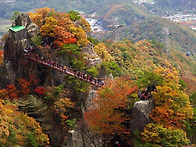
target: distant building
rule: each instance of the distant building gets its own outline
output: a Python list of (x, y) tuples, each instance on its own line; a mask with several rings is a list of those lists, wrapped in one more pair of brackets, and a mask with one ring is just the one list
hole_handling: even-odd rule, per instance
[(17, 0), (0, 0), (0, 3), (4, 2), (5, 3), (12, 3), (16, 1)]
[(170, 15), (162, 18), (166, 18), (172, 20), (176, 22), (181, 22), (192, 21), (196, 20), (196, 14), (172, 14), (174, 15)]
[(144, 3), (153, 4), (151, 5), (155, 4), (154, 0), (135, 0), (132, 2), (138, 4)]

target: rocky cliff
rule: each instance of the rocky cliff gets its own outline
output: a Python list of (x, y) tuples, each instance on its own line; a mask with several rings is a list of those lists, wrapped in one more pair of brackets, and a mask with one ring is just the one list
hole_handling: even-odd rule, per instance
[[(33, 24), (27, 13), (21, 13), (16, 19), (13, 24), (13, 26), (25, 26), (24, 30), (20, 32), (10, 32), (9, 36), (6, 41), (4, 49), (4, 62), (0, 68), (0, 88), (5, 88), (6, 85), (15, 84), (16, 78), (26, 78), (30, 75), (35, 75), (37, 79), (41, 79), (41, 85), (48, 86), (56, 86), (62, 84), (68, 87), (67, 83), (64, 79), (64, 75), (54, 70), (27, 59), (24, 54), (25, 49), (32, 45), (30, 39), (30, 38), (35, 36), (39, 31), (39, 27), (35, 24)], [(79, 146), (77, 147), (90, 146), (97, 146), (95, 147), (103, 146), (103, 139), (101, 136), (89, 131), (85, 123), (80, 121), (81, 122), (77, 122), (77, 126), (74, 130), (70, 130), (68, 138), (63, 138), (64, 133), (60, 130), (58, 126), (54, 126), (45, 133), (49, 134), (49, 135), (52, 146), (68, 146), (72, 147)], [(136, 102), (132, 110), (132, 121), (130, 127), (133, 131), (136, 129), (142, 130), (145, 125), (150, 122), (149, 115), (153, 107), (153, 103), (150, 99), (149, 101), (142, 101)], [(91, 99), (96, 97), (96, 89), (91, 88), (87, 94), (83, 95), (77, 95), (77, 99), (76, 104), (81, 108), (80, 112), (82, 117), (84, 111), (90, 107), (91, 107)], [(92, 45), (88, 44), (87, 46), (82, 48), (82, 51), (87, 54), (88, 66), (95, 66), (101, 63), (102, 61), (96, 53), (95, 53)], [(25, 111), (29, 109), (22, 103), (21, 106)], [(54, 57), (61, 62), (63, 62), (60, 57)], [(31, 116), (39, 114), (39, 113), (35, 111)], [(35, 110), (39, 110), (41, 108), (35, 107)], [(100, 76), (105, 77), (105, 74)], [(113, 78), (111, 74), (109, 77)], [(42, 102), (40, 100), (40, 107)]]
[(154, 109), (154, 103), (152, 99), (148, 99), (150, 100), (141, 100), (137, 102), (136, 101), (132, 109), (132, 117), (130, 125), (131, 130), (131, 134), (133, 134), (133, 132), (137, 130), (142, 131), (145, 126), (146, 125), (152, 121), (149, 116), (151, 114), (151, 110)]

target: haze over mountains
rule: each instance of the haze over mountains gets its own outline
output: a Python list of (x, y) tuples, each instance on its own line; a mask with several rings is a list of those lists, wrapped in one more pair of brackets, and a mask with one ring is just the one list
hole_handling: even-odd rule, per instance
[[(130, 8), (131, 9), (133, 5), (132, 0), (122, 0), (124, 1), (118, 0), (75, 0), (71, 1), (65, 0), (54, 0), (56, 1), (48, 0), (49, 1), (44, 0), (40, 1), (36, 0), (28, 0), (30, 1), (24, 0), (18, 0), (20, 1), (12, 0), (1, 0), (0, 3), (0, 17), (8, 18), (14, 11), (19, 11), (21, 12), (33, 10), (36, 8), (40, 8), (45, 7), (55, 8), (55, 10), (61, 11), (65, 11), (74, 10), (83, 11), (87, 13), (94, 12), (96, 11), (101, 14), (101, 12), (107, 12), (112, 5), (116, 5), (120, 4), (122, 5), (126, 5), (128, 9)], [(140, 11), (144, 11), (145, 9), (149, 10), (157, 15), (157, 14), (162, 15), (166, 12), (168, 12), (172, 13), (177, 11), (184, 12), (195, 12), (194, 8), (196, 8), (196, 2), (193, 0), (187, 0), (189, 1), (183, 0), (154, 0), (154, 5), (146, 3), (141, 3), (141, 7)], [(134, 7), (138, 7), (138, 5), (134, 5)], [(135, 1), (139, 1), (143, 2), (144, 1), (138, 0)]]
[[(141, 39), (155, 39), (158, 41), (162, 42), (164, 38), (162, 36), (162, 28), (170, 26), (171, 28), (175, 28), (176, 23), (172, 23), (171, 21), (165, 21), (159, 20), (159, 18), (154, 16), (159, 16), (159, 17), (171, 15), (178, 13), (183, 14), (189, 13), (194, 14), (196, 11), (196, 0), (190, 0), (189, 1), (183, 0), (152, 0), (148, 1), (140, 0), (111, 0), (75, 0), (71, 1), (63, 0), (54, 0), (56, 1), (48, 0), (49, 1), (44, 0), (40, 1), (36, 0), (29, 0), (31, 1), (23, 0), (18, 1), (14, 0), (0, 0), (0, 18), (9, 19), (14, 12), (15, 11), (23, 12), (34, 11), (34, 9), (39, 8), (48, 7), (53, 8), (58, 11), (63, 11), (67, 12), (70, 10), (75, 10), (80, 12), (84, 12), (85, 16), (92, 14), (94, 13), (95, 23), (102, 27), (100, 31), (102, 31), (105, 33), (97, 34), (92, 34), (94, 38), (103, 39), (111, 39), (111, 32), (107, 32), (112, 30), (108, 28), (109, 25), (114, 24), (114, 20), (116, 21), (115, 23), (119, 25), (123, 25), (124, 27), (121, 32), (120, 37), (121, 39), (126, 38), (130, 39), (133, 41), (137, 41)], [(182, 36), (179, 31), (175, 32), (176, 30), (170, 29), (172, 33), (173, 39), (171, 39), (172, 42), (174, 38), (178, 49), (186, 51), (187, 48), (194, 51), (196, 41), (194, 33), (189, 33), (190, 31), (186, 27), (182, 27), (178, 26), (178, 28), (183, 30), (185, 37), (178, 38), (177, 36)], [(4, 32), (5, 30), (4, 24), (0, 24), (2, 27), (0, 32)], [(151, 26), (147, 23), (155, 21), (155, 25)], [(190, 37), (189, 34), (193, 34)], [(189, 43), (184, 44), (188, 41)], [(94, 29), (99, 29), (98, 27)]]

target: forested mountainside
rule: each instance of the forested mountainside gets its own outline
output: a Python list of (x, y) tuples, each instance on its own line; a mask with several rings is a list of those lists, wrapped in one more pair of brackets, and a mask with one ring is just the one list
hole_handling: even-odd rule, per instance
[(143, 20), (149, 12), (143, 7), (141, 7), (132, 3), (128, 0), (123, 1), (117, 0), (110, 1), (106, 0), (100, 1), (90, 1), (86, 0), (82, 1), (68, 1), (56, 0), (55, 2), (51, 0), (47, 1), (47, 2), (43, 0), (44, 1), (29, 0), (31, 1), (15, 1), (11, 3), (0, 2), (0, 17), (9, 19), (15, 11), (24, 12), (32, 11), (36, 8), (48, 7), (53, 8), (58, 11), (64, 11), (75, 10), (81, 12), (85, 12), (86, 14), (90, 14), (95, 12), (98, 14), (96, 14), (100, 21), (104, 19), (104, 23), (108, 24), (112, 17), (120, 17), (119, 21), (123, 21), (123, 24), (128, 25), (138, 21), (139, 20)]
[[(114, 16), (116, 15), (118, 16), (123, 13), (123, 15), (129, 16), (134, 15), (134, 18), (137, 19), (140, 17), (141, 13), (163, 16), (166, 12), (170, 14), (172, 14), (178, 12), (186, 12), (184, 13), (191, 12), (195, 12), (195, 8), (196, 4), (194, 0), (190, 0), (186, 1), (182, 0), (176, 1), (178, 0), (154, 0), (154, 4), (142, 3), (141, 5), (135, 4), (134, 4), (132, 0), (123, 0), (125, 1), (117, 0), (91, 0), (93, 1), (85, 0), (75, 0), (71, 1), (63, 0), (56, 0), (55, 2), (51, 0), (46, 1), (46, 0), (39, 1), (35, 0), (26, 1), (24, 0), (17, 1), (15, 0), (11, 1), (1, 0), (0, 3), (0, 17), (8, 18), (12, 15), (14, 11), (25, 12), (32, 11), (36, 8), (40, 8), (45, 7), (55, 8), (58, 11), (67, 11), (72, 10), (83, 11), (87, 14), (97, 12), (97, 15), (101, 17), (102, 15), (107, 13), (111, 13), (111, 8), (114, 7), (113, 9), (118, 6), (121, 9), (117, 9), (114, 13), (112, 12)], [(136, 14), (132, 13), (133, 14), (129, 14), (131, 11), (134, 12), (134, 9), (138, 9)], [(124, 22), (127, 19), (123, 19)]]
[[(134, 42), (136, 42), (143, 39), (154, 40), (161, 42), (164, 44), (165, 36), (163, 29), (168, 27), (169, 31), (168, 38), (169, 49), (169, 51), (170, 49), (172, 54), (173, 50), (178, 50), (183, 51), (184, 55), (187, 51), (190, 51), (193, 57), (195, 58), (196, 48), (196, 32), (185, 26), (170, 20), (164, 19), (157, 17), (152, 17), (145, 20), (130, 26), (119, 28), (118, 32), (121, 39), (126, 38), (131, 40)], [(97, 34), (96, 37), (98, 39), (113, 39), (111, 32), (107, 32), (109, 33), (101, 34)]]
[(187, 146), (195, 143), (195, 130), (196, 110), (195, 112), (196, 87), (195, 60), (177, 50), (169, 54), (163, 52), (163, 44), (153, 40), (141, 40), (134, 43), (125, 39), (118, 42), (114, 42), (109, 40), (100, 42), (90, 36), (90, 24), (75, 11), (63, 12), (59, 12), (49, 8), (38, 9), (34, 12), (22, 13), (14, 20), (13, 27), (10, 29), (9, 34), (5, 39), (4, 53), (4, 59), (0, 67), (0, 129), (0, 146), (71, 146), (137, 146)]
[(155, 0), (155, 4), (159, 6), (159, 7), (163, 7), (164, 10), (164, 8), (167, 9), (171, 9), (175, 10), (173, 9), (178, 9), (178, 11), (182, 11), (186, 10), (186, 11), (190, 10), (191, 13), (191, 10), (195, 9), (196, 5), (196, 2), (193, 0), (187, 0), (189, 1), (181, 0)]

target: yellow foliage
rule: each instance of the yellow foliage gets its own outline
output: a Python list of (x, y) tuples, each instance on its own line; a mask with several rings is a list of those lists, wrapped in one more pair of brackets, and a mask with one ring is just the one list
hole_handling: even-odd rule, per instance
[(83, 28), (85, 32), (91, 32), (91, 27), (89, 23), (88, 23), (86, 19), (82, 18), (80, 21), (79, 19), (81, 27)]
[(39, 125), (34, 119), (28, 116), (28, 115), (21, 112), (17, 111), (17, 106), (8, 101), (4, 101), (0, 99), (0, 143), (3, 147), (6, 143), (7, 146), (26, 146), (28, 143), (28, 134), (31, 133), (33, 134), (34, 138), (38, 144), (39, 146), (43, 146), (49, 144), (49, 140), (48, 136), (43, 133), (40, 126)]
[(163, 76), (164, 78), (164, 85), (166, 85), (172, 88), (178, 89), (180, 88), (179, 81), (179, 71), (175, 69), (177, 68), (173, 67), (165, 68), (161, 67), (159, 67), (155, 69), (154, 72), (159, 74)]
[(186, 133), (182, 130), (178, 129), (164, 128), (162, 125), (150, 123), (145, 127), (143, 132), (141, 134), (143, 142), (144, 141), (148, 143), (154, 144), (153, 145), (153, 147), (156, 146), (163, 146), (182, 147), (189, 144), (190, 142), (186, 136)]
[(193, 114), (193, 111), (191, 107), (188, 95), (179, 90), (175, 89), (170, 88), (172, 87), (164, 86), (157, 86), (156, 88), (156, 92), (152, 92), (153, 97), (156, 105), (154, 110), (152, 110), (152, 112), (151, 116), (154, 121), (161, 124), (165, 127), (171, 127), (175, 128), (175, 127), (179, 128), (184, 127), (183, 120), (192, 118)]
[(46, 7), (44, 8), (36, 9), (36, 11), (37, 13), (42, 15), (42, 19), (46, 19), (45, 18), (47, 15), (51, 10), (51, 8)]
[(37, 9), (35, 10), (38, 12), (35, 13), (29, 12), (29, 15), (32, 20), (32, 22), (33, 22), (40, 27), (43, 25), (43, 20), (44, 20), (48, 13), (51, 9), (46, 7), (45, 8)]
[(65, 130), (66, 127), (66, 120), (68, 119), (68, 115), (70, 112), (69, 108), (70, 110), (70, 108), (74, 108), (75, 103), (71, 102), (70, 98), (59, 98), (61, 99), (57, 99), (59, 100), (55, 102), (54, 105), (55, 110), (60, 117), (61, 119), (61, 123), (63, 126)]
[(71, 27), (69, 28), (76, 37), (78, 41), (77, 40), (77, 45), (81, 47), (81, 46), (85, 46), (89, 43), (90, 43), (88, 39), (87, 38), (86, 32), (81, 28)]
[(103, 59), (105, 61), (110, 61), (114, 60), (112, 56), (107, 52), (106, 47), (104, 44), (105, 43), (99, 43), (98, 45), (94, 47), (94, 51), (95, 51), (97, 55), (100, 55), (98, 56), (102, 58), (100, 59)]
[(46, 36), (55, 37), (54, 30), (57, 25), (57, 21), (58, 22), (55, 18), (51, 17), (48, 17), (44, 20), (46, 20), (45, 24), (40, 28), (40, 31), (43, 36)]

